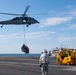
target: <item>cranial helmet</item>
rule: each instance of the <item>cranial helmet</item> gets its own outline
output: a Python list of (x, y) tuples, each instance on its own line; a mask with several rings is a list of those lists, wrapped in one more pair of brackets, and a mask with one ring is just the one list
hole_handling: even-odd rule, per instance
[(42, 52), (47, 53), (48, 53), (46, 49)]

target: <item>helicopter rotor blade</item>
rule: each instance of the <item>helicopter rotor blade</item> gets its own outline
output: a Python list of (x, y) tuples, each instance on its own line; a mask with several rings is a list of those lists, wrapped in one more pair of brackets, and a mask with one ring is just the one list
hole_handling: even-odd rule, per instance
[(29, 4), (26, 8), (26, 10), (25, 10), (23, 15), (21, 16), (27, 16), (26, 12), (27, 12), (30, 7)]
[(48, 15), (48, 13), (42, 13), (40, 14), (35, 14), (38, 15)]
[(49, 15), (49, 13), (45, 12), (46, 13), (42, 13), (32, 14), (35, 15)]
[(23, 14), (18, 14), (8, 13), (4, 13), (0, 12), (0, 14), (9, 15), (19, 16)]

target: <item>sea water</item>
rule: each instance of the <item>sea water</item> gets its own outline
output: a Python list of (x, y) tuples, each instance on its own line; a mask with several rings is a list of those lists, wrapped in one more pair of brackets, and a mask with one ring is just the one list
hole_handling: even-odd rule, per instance
[(0, 54), (0, 56), (28, 56), (39, 57), (41, 55), (39, 54)]

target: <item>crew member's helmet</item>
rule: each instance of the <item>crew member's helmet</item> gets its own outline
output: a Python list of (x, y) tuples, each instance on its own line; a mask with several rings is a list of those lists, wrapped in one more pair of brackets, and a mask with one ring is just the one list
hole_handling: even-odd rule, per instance
[(47, 53), (48, 53), (46, 49), (42, 52)]

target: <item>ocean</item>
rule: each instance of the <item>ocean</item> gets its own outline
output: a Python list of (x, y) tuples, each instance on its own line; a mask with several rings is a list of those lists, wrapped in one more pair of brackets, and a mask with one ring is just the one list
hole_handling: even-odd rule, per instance
[(0, 56), (30, 56), (31, 58), (31, 56), (35, 57), (39, 57), (41, 55), (39, 54), (0, 54)]

